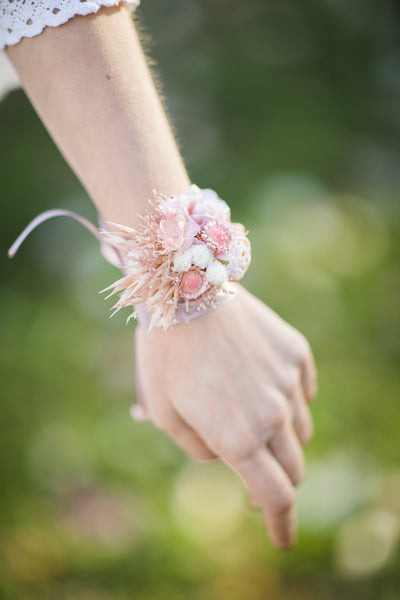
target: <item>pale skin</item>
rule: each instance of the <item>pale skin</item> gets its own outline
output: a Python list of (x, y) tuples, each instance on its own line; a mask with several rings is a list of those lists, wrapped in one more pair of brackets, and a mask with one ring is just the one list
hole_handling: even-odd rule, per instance
[[(187, 324), (180, 324), (167, 331), (153, 330), (150, 335), (138, 325), (136, 332), (136, 357), (141, 417), (150, 419), (192, 457), (201, 460), (220, 458), (240, 476), (254, 504), (261, 508), (270, 538), (279, 549), (289, 549), (296, 541), (295, 488), (304, 477), (303, 446), (312, 436), (312, 422), (308, 405), (316, 391), (316, 374), (311, 350), (305, 338), (260, 301), (239, 285), (236, 297), (220, 308)], [(47, 27), (40, 35), (8, 48), (7, 53), (19, 73), (28, 96), (65, 157), (84, 185), (105, 220), (131, 225), (137, 225), (137, 213), (142, 213), (153, 188), (168, 195), (186, 191), (190, 182), (145, 61), (129, 10), (122, 4), (115, 8), (104, 8), (94, 15), (74, 18), (58, 28)]]

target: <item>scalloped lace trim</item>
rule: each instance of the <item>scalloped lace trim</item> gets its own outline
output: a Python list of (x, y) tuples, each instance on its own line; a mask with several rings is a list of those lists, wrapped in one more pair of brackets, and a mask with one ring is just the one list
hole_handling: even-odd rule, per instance
[[(15, 45), (24, 37), (33, 37), (40, 34), (46, 26), (56, 27), (66, 22), (76, 15), (85, 15), (97, 12), (101, 6), (117, 6), (121, 0), (0, 0), (0, 50), (9, 45)], [(139, 4), (141, 0), (122, 0), (133, 6), (134, 10)]]

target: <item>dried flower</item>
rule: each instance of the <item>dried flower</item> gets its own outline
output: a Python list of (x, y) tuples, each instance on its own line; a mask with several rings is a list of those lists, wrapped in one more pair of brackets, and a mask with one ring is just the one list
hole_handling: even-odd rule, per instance
[(228, 281), (229, 277), (227, 268), (223, 264), (216, 260), (213, 260), (211, 264), (207, 267), (206, 274), (207, 279), (209, 283), (215, 285), (219, 286), (223, 284)]
[(198, 267), (192, 267), (187, 271), (181, 274), (179, 287), (180, 297), (187, 299), (196, 299), (209, 288), (209, 283), (207, 279), (206, 274), (203, 270)]
[(119, 301), (114, 306), (115, 312), (126, 306), (142, 305), (151, 316), (149, 330), (156, 326), (166, 329), (175, 322), (178, 305), (181, 311), (202, 310), (215, 306), (227, 281), (241, 278), (250, 261), (250, 247), (243, 225), (231, 223), (229, 207), (211, 190), (202, 190), (193, 185), (184, 193), (171, 198), (157, 193), (151, 203), (152, 209), (143, 216), (141, 225), (136, 230), (113, 223), (113, 231), (101, 231), (104, 241), (117, 249), (125, 266), (126, 275), (107, 288), (113, 294), (120, 293)]
[(174, 270), (177, 272), (182, 272), (186, 271), (191, 267), (192, 263), (193, 248), (192, 247), (183, 252), (178, 252), (174, 254), (173, 261)]
[(160, 238), (164, 246), (169, 250), (177, 250), (190, 247), (194, 237), (200, 229), (197, 223), (182, 214), (176, 214), (170, 213), (166, 219), (162, 219), (159, 226), (160, 232)]
[(218, 255), (218, 259), (222, 261), (226, 265), (229, 275), (229, 279), (235, 281), (239, 281), (243, 276), (250, 264), (251, 258), (251, 247), (248, 238), (243, 236), (243, 237), (234, 238), (231, 242), (228, 249), (225, 253)]
[(205, 269), (210, 263), (214, 258), (213, 254), (207, 246), (203, 244), (196, 244), (191, 247), (191, 258), (192, 264), (201, 268), (201, 269)]
[(231, 234), (228, 227), (220, 223), (210, 221), (203, 229), (200, 234), (202, 240), (206, 243), (208, 247), (212, 249), (217, 253), (221, 253), (227, 250), (232, 238)]

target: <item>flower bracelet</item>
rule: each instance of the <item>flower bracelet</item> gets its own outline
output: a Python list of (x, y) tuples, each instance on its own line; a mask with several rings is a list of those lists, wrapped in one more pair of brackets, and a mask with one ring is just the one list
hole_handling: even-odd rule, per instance
[(250, 243), (243, 225), (231, 222), (229, 206), (211, 189), (202, 189), (192, 184), (188, 190), (178, 196), (167, 196), (154, 192), (154, 198), (149, 200), (151, 207), (142, 217), (137, 229), (109, 222), (110, 229), (103, 223), (100, 231), (91, 223), (79, 215), (65, 210), (46, 211), (29, 224), (9, 250), (9, 257), (13, 256), (23, 241), (38, 224), (53, 216), (66, 215), (78, 220), (100, 239), (103, 253), (108, 260), (122, 269), (125, 275), (102, 292), (112, 290), (108, 297), (120, 292), (113, 314), (124, 307), (133, 306), (135, 310), (127, 319), (135, 318), (150, 331), (156, 326), (165, 330), (179, 322), (187, 321), (205, 314), (233, 297), (236, 292), (232, 283), (240, 280), (248, 268), (251, 258)]

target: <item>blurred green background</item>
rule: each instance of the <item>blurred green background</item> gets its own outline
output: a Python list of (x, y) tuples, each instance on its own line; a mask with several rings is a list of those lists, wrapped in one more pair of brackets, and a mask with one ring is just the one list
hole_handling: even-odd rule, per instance
[(101, 257), (96, 243), (80, 226), (67, 219), (53, 220), (34, 233), (11, 263), (5, 252), (25, 224), (40, 211), (54, 206), (76, 210), (94, 219), (96, 215), (85, 192), (58, 152), (21, 90), (13, 91), (0, 102), (1, 252), (0, 338), (1, 404), (0, 597), (9, 600), (146, 600), (374, 599), (394, 600), (400, 597), (400, 444), (399, 440), (400, 210), (400, 71), (399, 2), (384, 0), (219, 0), (144, 0), (137, 17), (163, 86), (167, 103), (192, 180), (202, 187), (213, 187), (231, 204), (234, 219), (247, 224), (255, 256), (244, 284), (310, 338), (318, 363), (320, 392), (312, 408), (317, 433), (307, 449), (308, 477), (299, 490), (300, 534), (298, 546), (286, 555), (273, 550), (266, 537), (260, 516), (249, 509), (241, 485), (223, 465), (194, 464), (150, 424), (134, 424), (128, 414), (134, 399), (133, 326), (125, 327), (125, 314), (108, 320), (109, 303), (96, 293), (118, 275)]

